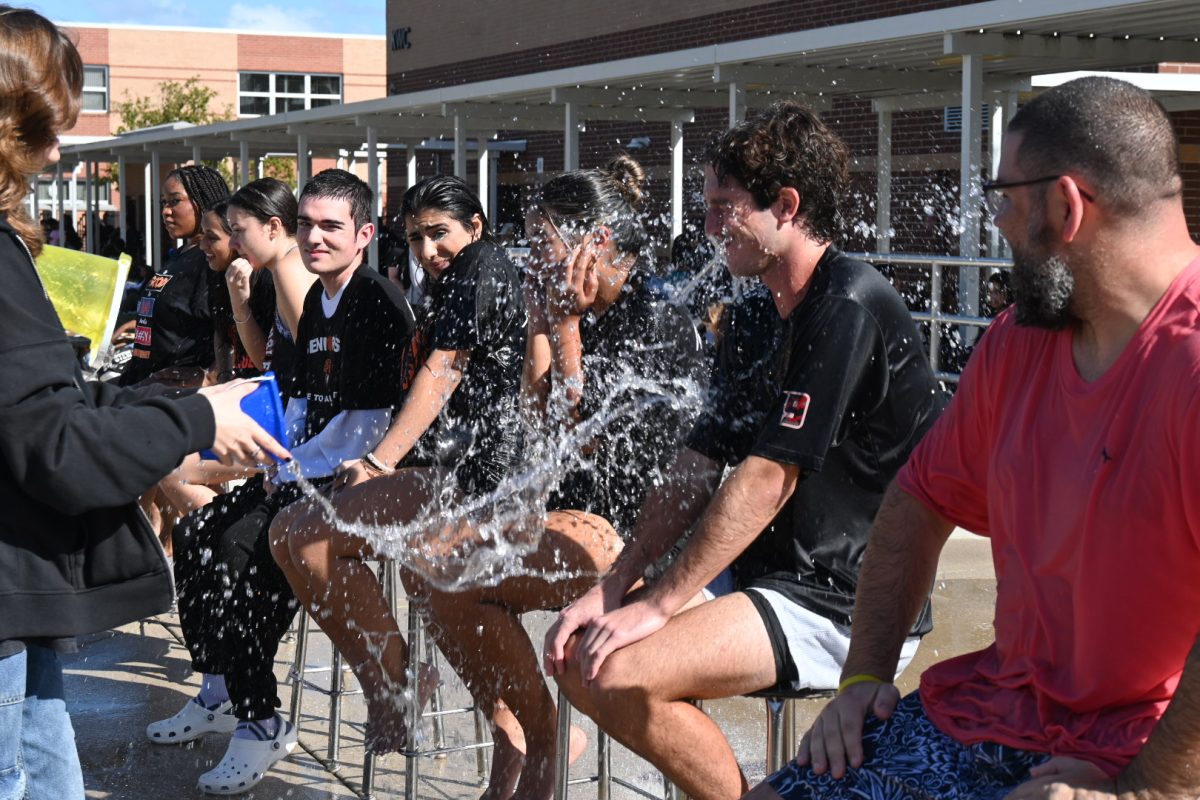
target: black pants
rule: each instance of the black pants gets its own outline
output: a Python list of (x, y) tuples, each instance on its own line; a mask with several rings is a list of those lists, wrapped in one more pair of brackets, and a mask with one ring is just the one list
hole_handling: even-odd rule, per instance
[(298, 608), (294, 594), (270, 553), (268, 531), (275, 514), (302, 494), (293, 484), (286, 484), (267, 497), (260, 478), (254, 478), (233, 491), (215, 498), (209, 505), (186, 516), (174, 529), (174, 567), (182, 628), (195, 672), (224, 675), (236, 716), (244, 721), (270, 718), (280, 705), (273, 667), (278, 645)]

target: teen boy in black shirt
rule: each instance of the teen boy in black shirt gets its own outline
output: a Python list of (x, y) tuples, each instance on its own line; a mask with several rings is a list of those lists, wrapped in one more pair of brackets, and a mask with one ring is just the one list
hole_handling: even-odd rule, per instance
[[(745, 400), (720, 396), (677, 460), (668, 481), (650, 493), (633, 538), (604, 582), (565, 610), (546, 637), (547, 667), (578, 708), (654, 764), (690, 796), (707, 800), (733, 800), (748, 789), (728, 744), (712, 721), (685, 700), (743, 694), (780, 685), (836, 687), (848, 640), (848, 614), (869, 525), (887, 484), (939, 411), (938, 391), (911, 318), (894, 289), (868, 265), (841, 256), (830, 244), (839, 229), (839, 202), (849, 179), (845, 147), (809, 110), (782, 102), (725, 134), (709, 151), (705, 179), (706, 233), (721, 240), (734, 276), (761, 276), (785, 325), (778, 362), (778, 389), (763, 392), (761, 381), (718, 377), (718, 386), (759, 387), (758, 425), (743, 425), (727, 437), (728, 410), (747, 407)], [(638, 578), (690, 526), (693, 535), (660, 579), (635, 596), (624, 596)], [(715, 599), (681, 610), (732, 564), (734, 581), (714, 584)], [(579, 671), (566, 671), (566, 641), (576, 631)], [(738, 464), (718, 491), (721, 466)]]
[(386, 431), (394, 407), (402, 399), (400, 359), (415, 326), (411, 309), (397, 288), (363, 264), (362, 253), (374, 233), (368, 217), (372, 196), (366, 184), (343, 170), (327, 170), (305, 185), (300, 197), (298, 241), (306, 267), (319, 278), (306, 297), (298, 331), (294, 373), (287, 412), (294, 464), (284, 471), (271, 470), (186, 518), (176, 529), (176, 573), (181, 621), (196, 671), (205, 675), (200, 694), (173, 718), (149, 725), (147, 735), (156, 743), (179, 743), (210, 732), (236, 731), (222, 762), (199, 778), (200, 789), (211, 794), (241, 794), (261, 780), (267, 769), (295, 747), (296, 732), (274, 712), (279, 705), (273, 662), (279, 640), (296, 610), (294, 595), (271, 556), (267, 536), (271, 521), (285, 506), (303, 496), (294, 479), (297, 473), (323, 487), (345, 459), (362, 457)]

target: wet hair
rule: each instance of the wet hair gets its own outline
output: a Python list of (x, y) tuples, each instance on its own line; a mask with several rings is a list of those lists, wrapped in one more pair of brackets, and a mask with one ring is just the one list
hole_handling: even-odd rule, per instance
[(812, 238), (822, 241), (836, 241), (845, 226), (842, 209), (850, 182), (848, 150), (842, 140), (810, 109), (792, 101), (780, 101), (718, 136), (708, 146), (704, 158), (721, 184), (732, 178), (750, 193), (761, 210), (774, 204), (783, 188), (795, 188), (800, 198), (798, 221)]
[(230, 194), (228, 186), (221, 174), (212, 168), (202, 165), (186, 165), (173, 170), (167, 175), (167, 179), (174, 177), (180, 181), (195, 210), (197, 230), (201, 216), (218, 202), (229, 198)]
[(1023, 135), (1017, 156), (1023, 170), (1031, 177), (1075, 172), (1085, 177), (1093, 185), (1097, 200), (1123, 216), (1136, 216), (1155, 201), (1177, 196), (1182, 190), (1178, 143), (1168, 114), (1149, 93), (1125, 81), (1096, 76), (1077, 79), (1048, 90), (1024, 105), (1008, 125), (1008, 133)]
[(446, 213), (469, 230), (473, 230), (473, 220), (477, 215), (482, 224), (481, 239), (491, 240), (493, 236), (486, 214), (478, 197), (465, 181), (456, 176), (438, 175), (421, 180), (406, 191), (401, 204), (400, 221), (425, 210), (434, 210)]
[(228, 202), (229, 207), (235, 207), (247, 213), (264, 225), (272, 218), (278, 218), (289, 235), (294, 236), (297, 230), (298, 203), (292, 192), (285, 183), (273, 178), (262, 178), (249, 183), (235, 192)]
[(60, 133), (70, 129), (78, 116), (83, 82), (83, 65), (77, 49), (62, 31), (44, 17), (30, 10), (0, 4), (0, 211), (35, 257), (40, 254), (44, 242), (42, 227), (29, 218), (22, 203), (29, 191), (29, 180), (45, 167), (44, 156)]
[(210, 213), (216, 216), (220, 222), (220, 224), (226, 235), (232, 235), (232, 230), (226, 216), (231, 202), (223, 200), (216, 203), (204, 213)]
[(602, 168), (576, 170), (564, 173), (548, 181), (536, 193), (533, 199), (536, 209), (560, 229), (567, 225), (589, 230), (604, 224), (612, 230), (614, 243), (619, 251), (640, 254), (648, 247), (649, 237), (639, 213), (644, 201), (645, 171), (637, 161), (628, 155), (619, 155)]
[(346, 200), (349, 204), (352, 218), (357, 230), (372, 221), (373, 192), (367, 184), (352, 173), (339, 169), (328, 169), (319, 173), (307, 182), (300, 193), (299, 200), (302, 201), (308, 197)]

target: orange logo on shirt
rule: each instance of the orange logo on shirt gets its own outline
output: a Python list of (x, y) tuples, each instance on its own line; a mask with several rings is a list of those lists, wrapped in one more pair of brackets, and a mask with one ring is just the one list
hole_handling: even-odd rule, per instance
[(780, 425), (788, 428), (799, 429), (803, 427), (810, 401), (810, 395), (806, 393), (784, 391), (784, 405)]

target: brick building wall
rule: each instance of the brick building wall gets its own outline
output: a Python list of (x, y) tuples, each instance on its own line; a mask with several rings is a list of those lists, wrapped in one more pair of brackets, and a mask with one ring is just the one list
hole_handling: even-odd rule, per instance
[[(667, 6), (676, 18), (643, 27), (628, 27), (599, 35), (574, 38), (477, 57), (466, 56), (487, 47), (486, 41), (460, 39), (457, 45), (439, 41), (440, 63), (411, 69), (404, 64), (407, 51), (392, 54), (389, 59), (388, 94), (394, 94), (626, 58), (897, 15), (970, 4), (971, 0), (779, 0), (772, 2), (710, 13), (696, 13), (690, 4)], [(389, 8), (389, 30), (403, 18), (420, 19), (423, 5), (440, 15), (473, 14), (478, 10), (470, 3), (429, 0)], [(576, 15), (595, 25), (619, 26), (621, 15), (611, 15), (608, 20), (597, 20), (586, 3), (574, 0), (544, 9), (552, 21), (538, 26), (549, 31), (572, 24), (558, 20)], [(538, 19), (538, 9), (527, 9), (523, 15), (519, 10), (508, 16), (513, 19)], [(520, 37), (496, 36), (502, 42), (520, 41)]]
[(238, 72), (257, 71), (336, 74), (342, 76), (342, 97), (349, 102), (385, 96), (386, 47), (384, 37), (344, 36), (260, 35), (221, 30), (160, 28), (136, 26), (66, 26), (86, 65), (108, 67), (109, 112), (82, 112), (77, 123), (65, 136), (103, 136), (115, 134), (122, 122), (113, 109), (127, 97), (157, 97), (159, 84), (165, 81), (182, 82), (194, 77), (217, 93), (212, 102), (212, 111), (221, 112), (228, 106), (235, 118), (238, 113)]

